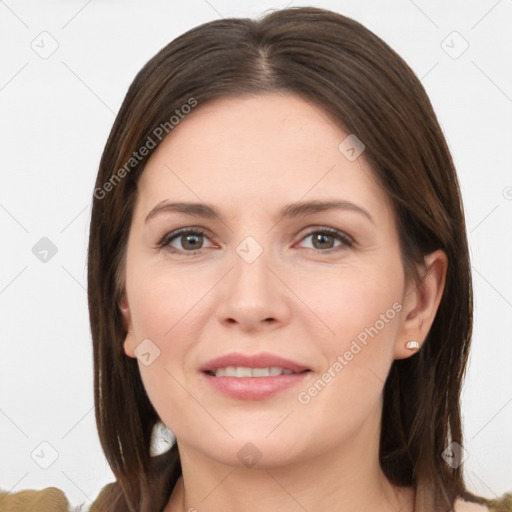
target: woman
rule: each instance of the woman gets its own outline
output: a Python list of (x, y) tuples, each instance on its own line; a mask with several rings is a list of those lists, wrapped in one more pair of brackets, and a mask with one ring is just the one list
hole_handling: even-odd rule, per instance
[[(469, 350), (472, 324), (472, 287), (463, 211), (454, 164), (423, 86), (403, 60), (379, 38), (358, 23), (339, 14), (315, 8), (293, 8), (270, 13), (261, 20), (226, 19), (201, 25), (174, 40), (146, 64), (132, 83), (107, 141), (95, 186), (90, 234), (88, 276), (90, 317), (94, 349), (96, 419), (102, 446), (117, 480), (98, 499), (99, 511), (344, 510), (414, 511), (487, 510), (483, 501), (467, 491), (462, 477), (463, 448), (459, 396)], [(150, 457), (151, 433), (160, 420), (175, 434), (176, 443), (160, 456)]]

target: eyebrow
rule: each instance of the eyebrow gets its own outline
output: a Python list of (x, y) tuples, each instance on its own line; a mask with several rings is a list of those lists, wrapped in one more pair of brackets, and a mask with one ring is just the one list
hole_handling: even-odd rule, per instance
[[(316, 200), (310, 201), (292, 203), (284, 206), (278, 214), (278, 218), (296, 218), (302, 216), (306, 216), (329, 210), (344, 210), (353, 211), (361, 214), (369, 219), (374, 225), (375, 222), (371, 215), (365, 210), (356, 204), (343, 200), (323, 201)], [(179, 213), (206, 218), (212, 218), (216, 217), (222, 221), (225, 221), (219, 211), (212, 205), (205, 203), (177, 202), (172, 202), (162, 201), (153, 208), (146, 217), (145, 222), (147, 222), (158, 214), (166, 212), (172, 212)]]

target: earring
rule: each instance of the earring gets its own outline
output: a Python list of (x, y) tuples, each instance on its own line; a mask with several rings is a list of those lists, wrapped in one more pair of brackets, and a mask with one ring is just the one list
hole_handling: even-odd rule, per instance
[(419, 343), (416, 341), (410, 341), (406, 344), (406, 348), (410, 350), (417, 350), (419, 347)]

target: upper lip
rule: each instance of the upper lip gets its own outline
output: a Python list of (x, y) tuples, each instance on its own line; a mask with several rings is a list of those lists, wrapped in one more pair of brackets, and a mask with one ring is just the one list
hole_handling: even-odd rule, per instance
[(276, 367), (290, 370), (297, 373), (310, 369), (309, 368), (293, 361), (268, 353), (253, 354), (233, 353), (229, 353), (211, 360), (202, 365), (199, 370), (204, 372), (211, 371), (215, 371), (220, 368), (225, 368), (229, 366), (238, 367), (259, 368)]

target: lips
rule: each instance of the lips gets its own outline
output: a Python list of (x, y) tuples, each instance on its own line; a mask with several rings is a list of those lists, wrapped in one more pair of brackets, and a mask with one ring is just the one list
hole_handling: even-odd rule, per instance
[(291, 371), (294, 373), (300, 373), (310, 369), (308, 367), (294, 361), (287, 359), (268, 353), (264, 353), (251, 355), (239, 353), (230, 353), (207, 362), (199, 368), (200, 371), (214, 374), (218, 369), (230, 367), (261, 368), (280, 368)]
[[(252, 355), (237, 353), (231, 353), (209, 361), (200, 367), (200, 372), (207, 383), (215, 390), (232, 399), (245, 400), (264, 400), (279, 392), (301, 385), (311, 372), (309, 368), (297, 362), (267, 353)], [(268, 377), (262, 373), (268, 369)]]

